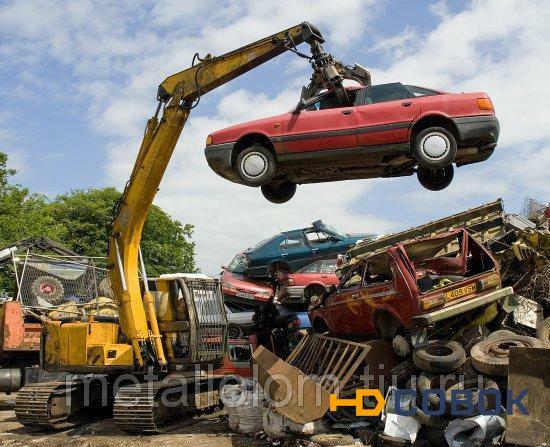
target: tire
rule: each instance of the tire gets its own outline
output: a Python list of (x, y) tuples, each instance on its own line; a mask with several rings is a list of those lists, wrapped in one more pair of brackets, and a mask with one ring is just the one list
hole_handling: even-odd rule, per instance
[(265, 184), (261, 186), (261, 190), (264, 197), (269, 201), (276, 204), (281, 204), (287, 202), (292, 199), (295, 194), (297, 188), (296, 184), (287, 180), (282, 181), (284, 182), (276, 183), (271, 183)]
[(537, 337), (544, 343), (545, 343), (547, 347), (550, 347), (550, 318), (546, 318), (541, 324), (538, 329), (537, 333)]
[(447, 167), (453, 163), (457, 154), (457, 143), (453, 134), (443, 127), (430, 127), (421, 131), (416, 135), (412, 144), (413, 150), (413, 154), (417, 161), (419, 166), (429, 169), (439, 169)]
[(434, 341), (428, 345), (414, 350), (413, 355), (413, 362), (419, 369), (430, 372), (437, 373), (448, 373), (454, 371), (462, 366), (466, 360), (466, 354), (464, 349), (458, 342), (452, 341)]
[(33, 281), (31, 285), (31, 293), (34, 298), (44, 300), (51, 304), (58, 304), (62, 303), (64, 296), (64, 285), (57, 279), (50, 276), (40, 276)]
[[(422, 372), (418, 377), (417, 382), (417, 386), (418, 394), (421, 396), (425, 391), (430, 390), (441, 388), (441, 375)], [(440, 397), (436, 394), (429, 394), (429, 403), (430, 409), (435, 409), (439, 407), (440, 403)]]
[(315, 285), (306, 288), (303, 293), (303, 297), (304, 303), (309, 305), (313, 296), (317, 296), (321, 297), (327, 292), (326, 288), (323, 287), (319, 285)]
[(378, 436), (377, 445), (381, 447), (391, 446), (400, 447), (407, 447), (413, 445), (410, 441), (403, 439), (386, 435), (381, 432)]
[(244, 334), (243, 328), (235, 324), (229, 324), (228, 327), (228, 337), (231, 338), (235, 339), (242, 338)]
[(265, 147), (259, 144), (255, 144), (242, 150), (237, 157), (235, 169), (243, 183), (248, 186), (261, 186), (266, 184), (272, 179), (276, 172), (276, 162), (275, 157), (271, 151)]
[(539, 339), (532, 337), (517, 335), (509, 335), (491, 339), (490, 338), (477, 344), (472, 348), (471, 353), (472, 363), (476, 370), (485, 374), (499, 376), (505, 376), (508, 374), (509, 354), (510, 347), (545, 347), (544, 343)]
[(311, 436), (310, 440), (314, 443), (318, 444), (322, 447), (326, 447), (345, 446), (354, 444), (354, 439), (351, 435), (337, 434), (319, 434)]
[(497, 330), (488, 335), (487, 338), (488, 339), (492, 340), (498, 338), (512, 336), (518, 335), (517, 334), (509, 330)]
[(439, 191), (444, 189), (450, 185), (454, 177), (454, 169), (452, 165), (450, 165), (444, 168), (435, 170), (419, 167), (417, 171), (417, 176), (418, 180), (423, 187), (431, 191)]
[(392, 346), (395, 353), (400, 357), (405, 357), (409, 356), (411, 351), (411, 347), (409, 343), (405, 337), (399, 334), (393, 338), (392, 342)]
[[(447, 411), (450, 411), (452, 407), (452, 394), (454, 390), (468, 390), (472, 391), (472, 399), (471, 403), (473, 406), (475, 411), (478, 411), (479, 393), (480, 390), (479, 385), (479, 380), (477, 379), (468, 379), (453, 385), (445, 390), (445, 398)], [(494, 381), (487, 378), (482, 378), (482, 389), (492, 389), (500, 392), (498, 384)], [(484, 410), (499, 410), (496, 406), (496, 401), (487, 396), (487, 400), (484, 404)], [(468, 407), (458, 405), (459, 410), (463, 410)]]
[(449, 424), (449, 420), (441, 416), (435, 416), (426, 414), (421, 408), (417, 405), (414, 417), (424, 426), (440, 430), (444, 430)]

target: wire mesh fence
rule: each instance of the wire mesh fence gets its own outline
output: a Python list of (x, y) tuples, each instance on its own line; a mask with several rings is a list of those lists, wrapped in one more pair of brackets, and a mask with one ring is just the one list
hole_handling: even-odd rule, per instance
[(72, 302), (78, 305), (84, 305), (103, 296), (110, 297), (110, 289), (107, 270), (105, 266), (105, 260), (101, 258), (63, 256), (39, 254), (27, 252), (23, 255), (19, 255), (15, 261), (17, 288), (17, 300), (21, 301), (23, 305), (28, 307), (49, 308), (56, 307), (68, 302)]

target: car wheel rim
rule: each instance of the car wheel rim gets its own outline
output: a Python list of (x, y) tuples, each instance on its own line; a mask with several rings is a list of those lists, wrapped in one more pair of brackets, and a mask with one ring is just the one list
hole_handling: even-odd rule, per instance
[(243, 157), (241, 164), (241, 171), (244, 175), (246, 177), (250, 179), (256, 179), (260, 178), (264, 175), (268, 168), (268, 161), (265, 155), (261, 153), (257, 152), (252, 152)]
[(440, 160), (446, 157), (450, 150), (450, 142), (447, 136), (442, 133), (436, 132), (431, 133), (423, 137), (420, 143), (420, 148), (423, 156), (430, 160)]

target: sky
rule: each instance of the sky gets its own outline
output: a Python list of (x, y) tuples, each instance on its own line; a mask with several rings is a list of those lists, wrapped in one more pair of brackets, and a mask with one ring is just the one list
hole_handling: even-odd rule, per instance
[(359, 180), (299, 186), (295, 197), (284, 205), (274, 205), (265, 200), (258, 189), (230, 183), (212, 172), (204, 159), (204, 142), (209, 133), (232, 124), (281, 113), (296, 105), (302, 85), (307, 84), (311, 72), (307, 62), (289, 52), (204, 96), (184, 129), (155, 201), (175, 218), (195, 225), (197, 263), (204, 273), (216, 274), (236, 253), (281, 230), (303, 227), (320, 218), (344, 232), (390, 233), (503, 197), (508, 211), (519, 212), (526, 196), (550, 201), (550, 96), (545, 92), (550, 73), (550, 2), (495, 0), (480, 1), (332, 0), (303, 1), (205, 0), (110, 1), (0, 0), (0, 150), (9, 154), (11, 164), (20, 171), (14, 180), (52, 198), (73, 189), (110, 186), (121, 188), (128, 179), (147, 120), (155, 111), (157, 86), (165, 77), (189, 67), (194, 53), (218, 55), (306, 20), (318, 25), (327, 41), (325, 48), (348, 65), (356, 62), (370, 69), (374, 84), (399, 81), (453, 92), (486, 91), (492, 98), (502, 128), (497, 150), (487, 162), (457, 169), (452, 185), (439, 193), (424, 190), (414, 178)]

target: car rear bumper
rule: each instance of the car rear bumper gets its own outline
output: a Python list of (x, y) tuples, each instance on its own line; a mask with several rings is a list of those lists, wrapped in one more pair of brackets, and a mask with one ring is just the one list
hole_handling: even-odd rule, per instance
[(496, 145), (499, 136), (500, 128), (498, 119), (492, 115), (486, 116), (473, 116), (454, 118), (453, 120), (458, 130), (459, 137), (461, 144), (467, 144), (470, 142), (476, 142), (478, 141), (486, 143), (487, 146)]
[(411, 320), (416, 326), (425, 327), (443, 320), (472, 310), (482, 306), (488, 305), (514, 293), (512, 287), (506, 287), (486, 294), (473, 299), (471, 299), (428, 313), (412, 317)]
[(227, 142), (229, 143), (214, 144), (206, 147), (204, 152), (208, 164), (212, 170), (222, 177), (234, 182), (241, 183), (239, 178), (232, 168), (232, 154), (235, 142)]
[(278, 298), (281, 303), (299, 303), (303, 302), (303, 292), (305, 288), (304, 286), (288, 286), (281, 290), (279, 294), (278, 293)]

